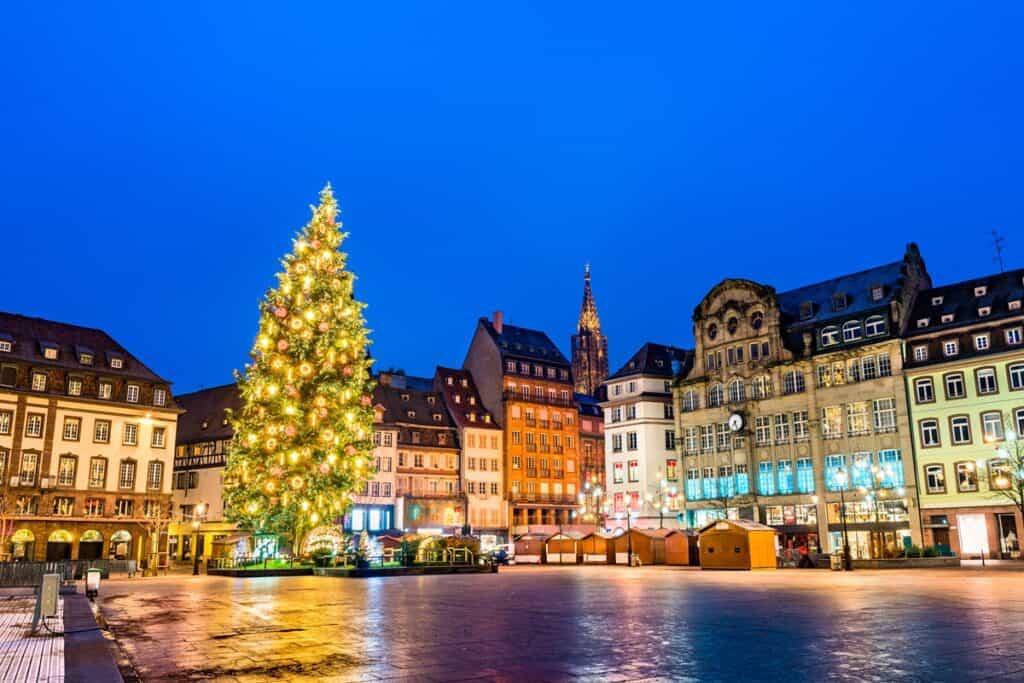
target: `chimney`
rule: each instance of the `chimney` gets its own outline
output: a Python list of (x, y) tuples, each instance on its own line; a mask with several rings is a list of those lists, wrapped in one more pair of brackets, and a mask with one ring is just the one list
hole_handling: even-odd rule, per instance
[(379, 384), (383, 386), (387, 386), (391, 385), (392, 375), (390, 372), (380, 372), (378, 376), (378, 380)]
[(498, 310), (493, 313), (493, 326), (495, 330), (499, 335), (502, 334), (503, 326), (503, 316), (502, 311)]

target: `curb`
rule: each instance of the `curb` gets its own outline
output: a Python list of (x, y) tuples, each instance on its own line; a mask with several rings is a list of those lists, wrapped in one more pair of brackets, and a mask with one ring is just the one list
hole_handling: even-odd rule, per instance
[(124, 683), (116, 662), (111, 643), (106, 639), (93, 613), (88, 599), (82, 594), (64, 595), (63, 613), (64, 631), (65, 680), (69, 683), (84, 681), (91, 683)]

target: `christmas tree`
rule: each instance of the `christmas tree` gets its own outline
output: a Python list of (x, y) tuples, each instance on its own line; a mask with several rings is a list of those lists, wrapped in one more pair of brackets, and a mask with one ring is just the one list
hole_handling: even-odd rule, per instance
[(339, 250), (345, 237), (337, 218), (337, 205), (329, 185), (320, 194), (320, 205), (312, 208), (313, 217), (293, 240), (293, 250), (283, 258), (277, 287), (268, 291), (260, 305), (259, 332), (243, 375), (237, 377), (244, 406), (233, 416), (234, 438), (225, 473), (225, 515), (244, 528), (291, 536), (294, 553), (301, 552), (301, 539), (310, 528), (337, 521), (370, 475), (372, 423), (370, 361), (367, 353), (368, 333), (361, 310), (366, 306), (353, 298), (353, 275), (345, 269), (347, 255)]

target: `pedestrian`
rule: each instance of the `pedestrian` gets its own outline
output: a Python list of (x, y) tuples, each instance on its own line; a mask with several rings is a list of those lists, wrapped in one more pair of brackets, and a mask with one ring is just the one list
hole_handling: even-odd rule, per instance
[(814, 565), (811, 559), (808, 546), (806, 542), (802, 542), (798, 549), (800, 557), (798, 568), (814, 568)]

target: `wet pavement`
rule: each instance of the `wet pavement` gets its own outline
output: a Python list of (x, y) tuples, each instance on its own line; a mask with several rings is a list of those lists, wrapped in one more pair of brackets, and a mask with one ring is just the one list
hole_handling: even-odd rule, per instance
[(410, 681), (489, 680), (520, 681), (825, 681), (1024, 681), (1024, 572), (974, 569), (859, 571), (848, 574), (809, 570), (724, 573), (681, 568), (569, 567), (512, 567), (496, 575), (463, 575), (372, 579), (176, 577), (105, 582), (100, 607), (124, 655), (142, 681), (224, 680)]

